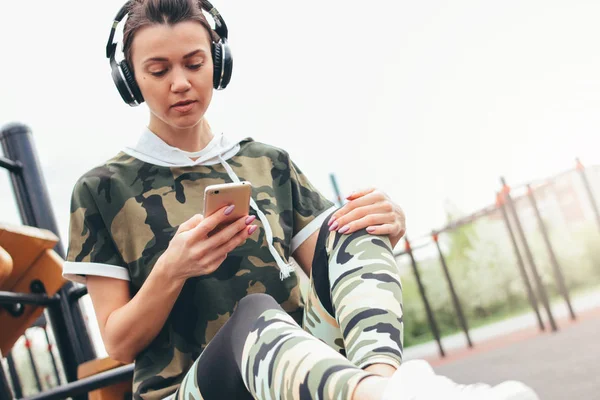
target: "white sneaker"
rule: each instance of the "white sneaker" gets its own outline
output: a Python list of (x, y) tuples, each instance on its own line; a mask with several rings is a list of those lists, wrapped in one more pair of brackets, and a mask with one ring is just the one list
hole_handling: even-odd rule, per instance
[(381, 400), (503, 400), (540, 400), (532, 389), (520, 382), (514, 381), (508, 381), (493, 387), (489, 385), (480, 383), (469, 385), (458, 384), (446, 377), (436, 374), (430, 365), (425, 360), (411, 360), (402, 364), (390, 379)]

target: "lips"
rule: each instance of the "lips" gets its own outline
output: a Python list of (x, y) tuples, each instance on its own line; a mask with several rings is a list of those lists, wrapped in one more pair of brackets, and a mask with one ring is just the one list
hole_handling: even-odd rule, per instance
[(171, 106), (171, 109), (181, 114), (186, 114), (192, 111), (194, 108), (197, 101), (187, 100), (182, 101), (178, 102)]
[(182, 100), (184, 101), (180, 101), (172, 105), (171, 107), (185, 106), (195, 102), (194, 100)]

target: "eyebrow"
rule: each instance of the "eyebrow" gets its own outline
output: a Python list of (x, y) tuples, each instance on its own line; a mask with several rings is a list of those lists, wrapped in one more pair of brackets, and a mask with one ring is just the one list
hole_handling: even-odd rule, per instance
[[(201, 49), (197, 49), (183, 56), (183, 59), (187, 59), (192, 57), (198, 54), (199, 53), (204, 53), (205, 55), (205, 51)], [(164, 62), (169, 61), (167, 58), (161, 57), (153, 57), (146, 60), (145, 60), (143, 64), (145, 64), (149, 62), (156, 61)]]

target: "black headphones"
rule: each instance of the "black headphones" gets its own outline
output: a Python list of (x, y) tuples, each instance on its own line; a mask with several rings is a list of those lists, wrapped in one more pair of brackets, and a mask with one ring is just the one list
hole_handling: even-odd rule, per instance
[[(106, 55), (109, 60), (112, 72), (112, 77), (121, 96), (126, 103), (131, 106), (136, 106), (144, 102), (144, 99), (134, 77), (133, 71), (124, 59), (118, 64), (115, 59), (117, 44), (113, 41), (116, 28), (119, 23), (129, 11), (130, 5), (136, 0), (129, 0), (121, 9), (115, 17), (106, 48)], [(215, 23), (215, 31), (220, 38), (218, 42), (211, 41), (211, 50), (214, 68), (213, 75), (213, 87), (218, 90), (224, 89), (230, 81), (232, 73), (233, 61), (232, 54), (228, 44), (228, 29), (223, 19), (217, 9), (206, 0), (199, 0), (200, 7), (210, 13)]]

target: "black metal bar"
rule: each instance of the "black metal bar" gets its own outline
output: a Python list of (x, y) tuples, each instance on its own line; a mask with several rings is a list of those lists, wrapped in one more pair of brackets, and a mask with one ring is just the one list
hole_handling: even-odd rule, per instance
[(0, 291), (0, 304), (26, 304), (42, 306), (48, 306), (52, 304), (58, 304), (60, 296), (56, 295), (50, 297), (45, 294), (17, 293), (4, 291)]
[(49, 337), (48, 332), (46, 326), (45, 326), (41, 328), (43, 328), (47, 343), (48, 343), (48, 351), (53, 367), (57, 384), (58, 385), (62, 384), (61, 380), (60, 375), (58, 368), (52, 349), (53, 347)]
[[(7, 124), (0, 132), (0, 142), (6, 156), (15, 162), (19, 162), (24, 166), (20, 172), (11, 174), (15, 196), (19, 205), (25, 205), (21, 210), (21, 217), (26, 224), (49, 230), (59, 235), (58, 227), (55, 220), (45, 182), (33, 141), (31, 132), (27, 126), (20, 124)], [(55, 249), (58, 254), (64, 258), (64, 252), (60, 240)]]
[(501, 176), (501, 182), (503, 186), (503, 191), (504, 199), (511, 213), (522, 242), (536, 285), (538, 292), (548, 316), (549, 321), (552, 331), (557, 331), (558, 329), (555, 321), (552, 312), (547, 294), (536, 265), (533, 256), (523, 229), (517, 212), (511, 197), (510, 194), (510, 190), (504, 178)]
[(88, 378), (83, 379), (53, 388), (44, 392), (21, 400), (59, 400), (79, 395), (123, 381), (132, 380), (134, 364), (130, 364), (100, 373)]
[(87, 288), (86, 286), (81, 286), (79, 287), (74, 287), (70, 289), (68, 294), (69, 298), (70, 301), (73, 302), (77, 301), (88, 293)]
[(64, 317), (62, 304), (47, 306), (48, 315), (50, 324), (53, 330), (53, 332), (64, 369), (65, 375), (68, 382), (77, 380), (77, 368), (79, 364), (76, 360), (83, 358), (80, 347), (70, 342), (69, 338), (76, 334), (76, 333), (72, 325), (67, 323), (67, 318)]
[(579, 172), (581, 177), (593, 211), (599, 228), (600, 228), (600, 212), (594, 195), (590, 184), (586, 175), (585, 168), (578, 158), (576, 160), (577, 165), (577, 169)]
[(533, 207), (538, 222), (539, 228), (542, 234), (545, 244), (547, 248), (559, 290), (561, 293), (565, 301), (569, 311), (571, 319), (575, 321), (576, 317), (571, 302), (568, 290), (563, 273), (556, 256), (553, 250), (545, 224), (542, 218), (532, 189), (530, 185), (527, 185), (528, 196), (532, 207)]
[[(11, 173), (11, 179), (22, 221), (28, 225), (50, 230), (60, 238), (54, 250), (64, 259), (64, 253), (57, 226), (30, 129), (25, 125), (17, 123), (4, 126), (0, 132), (0, 143), (6, 156), (16, 162), (20, 162), (23, 166), (22, 170), (17, 173)], [(80, 307), (77, 302), (69, 302), (67, 292), (76, 285), (69, 281), (60, 291), (60, 308), (53, 307), (49, 312), (51, 324), (68, 380), (71, 381), (77, 378), (77, 365), (96, 358), (96, 353), (88, 333)]]
[(436, 322), (433, 313), (426, 295), (425, 289), (420, 277), (416, 260), (415, 260), (413, 252), (411, 248), (410, 242), (406, 236), (405, 241), (406, 253), (410, 256), (412, 268), (416, 278), (420, 294), (424, 304), (429, 324), (432, 332), (438, 345), (439, 351), (441, 356), (445, 358), (445, 352), (442, 345), (439, 330)]
[(7, 362), (12, 383), (13, 391), (16, 398), (22, 397), (22, 387), (18, 373), (11, 353), (9, 353), (6, 358), (7, 358)]
[(439, 244), (438, 238), (438, 234), (434, 232), (432, 235), (434, 241), (440, 257), (440, 261), (447, 281), (453, 303), (455, 309), (461, 326), (465, 334), (469, 348), (473, 348), (473, 344), (469, 332), (468, 325), (466, 319), (464, 315), (462, 306), (455, 289), (449, 270), (448, 266), (443, 253)]
[(0, 399), (9, 399), (13, 398), (13, 395), (9, 384), (7, 379), (6, 378), (5, 371), (3, 366), (0, 362)]
[(0, 156), (0, 167), (6, 169), (11, 172), (17, 172), (21, 170), (22, 168), (22, 164), (6, 158)]
[(34, 376), (38, 390), (38, 392), (42, 392), (42, 387), (39, 374), (31, 348), (31, 342), (27, 335), (27, 332), (24, 332), (23, 336), (25, 337), (25, 346), (27, 350), (28, 353), (31, 366)]
[(536, 315), (540, 331), (544, 331), (545, 327), (539, 311), (536, 297), (533, 291), (532, 286), (526, 271), (523, 259), (519, 250), (515, 235), (511, 226), (509, 218), (506, 209), (504, 200), (502, 195), (498, 192), (497, 197), (497, 205), (501, 212), (510, 237), (521, 276), (526, 289), (528, 299), (530, 304)]

